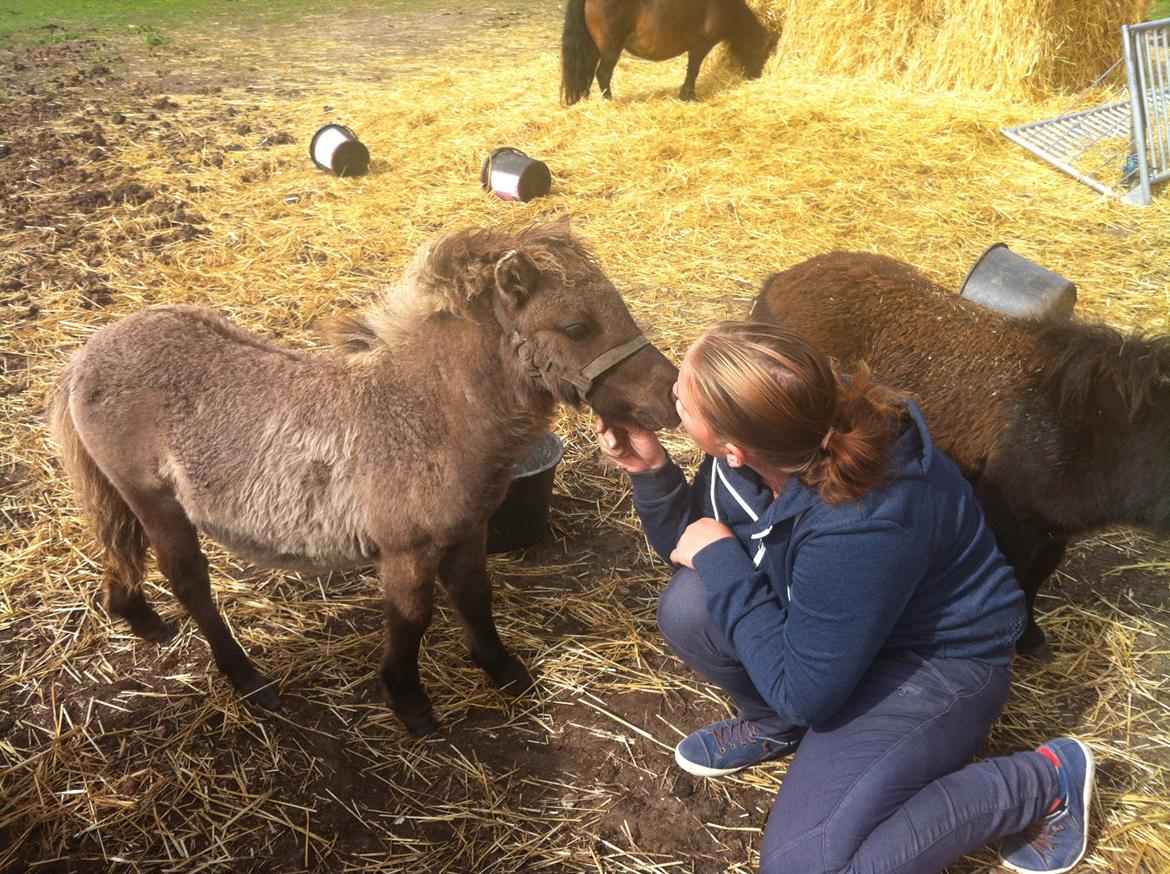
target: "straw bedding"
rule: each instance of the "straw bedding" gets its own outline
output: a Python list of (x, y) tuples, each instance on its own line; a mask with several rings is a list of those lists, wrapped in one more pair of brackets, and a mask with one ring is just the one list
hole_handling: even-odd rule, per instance
[[(669, 749), (690, 727), (723, 714), (721, 698), (671, 659), (654, 628), (654, 598), (665, 574), (642, 542), (624, 480), (598, 462), (587, 416), (565, 413), (555, 425), (569, 448), (558, 473), (553, 543), (493, 562), (501, 635), (542, 677), (535, 697), (504, 703), (466, 661), (454, 618), (441, 609), (425, 644), (422, 671), (448, 735), (424, 744), (409, 741), (379, 699), (373, 673), (380, 630), (377, 584), (370, 573), (311, 578), (263, 573), (211, 548), (217, 599), (243, 645), (283, 688), (284, 712), (263, 720), (234, 699), (190, 622), (165, 650), (143, 645), (91, 603), (100, 577), (93, 550), (47, 444), (39, 410), (69, 351), (107, 321), (152, 302), (201, 302), (296, 347), (314, 346), (313, 320), (367, 299), (394, 278), (418, 243), (449, 227), (569, 214), (658, 346), (677, 358), (706, 323), (742, 314), (763, 276), (832, 247), (879, 251), (911, 261), (953, 288), (980, 252), (997, 239), (1079, 283), (1081, 315), (1165, 332), (1170, 290), (1167, 198), (1142, 211), (1115, 204), (1032, 160), (997, 135), (998, 127), (1059, 112), (1061, 97), (1009, 98), (1008, 47), (1027, 43), (1038, 89), (1065, 85), (1048, 16), (1072, 19), (1066, 3), (1010, 3), (982, 79), (922, 34), (963, 35), (944, 4), (857, 4), (913, 62), (884, 76), (882, 56), (818, 11), (819, 28), (798, 37), (821, 3), (782, 3), (787, 45), (760, 81), (745, 84), (716, 65), (700, 74), (698, 105), (675, 102), (683, 64), (620, 63), (611, 104), (594, 98), (567, 110), (556, 105), (559, 9), (548, 4), (402, 22), (404, 40), (360, 14), (184, 34), (182, 79), (166, 57), (127, 55), (122, 65), (92, 61), (96, 45), (69, 45), (26, 56), (26, 80), (44, 84), (66, 67), (82, 73), (48, 95), (6, 82), (5, 128), (20, 133), (0, 170), (2, 296), (0, 675), (0, 869), (79, 870), (750, 871), (780, 767), (704, 784), (677, 774)], [(1085, 871), (1170, 871), (1167, 733), (1167, 569), (1161, 548), (1121, 531), (1082, 543), (1040, 605), (1060, 654), (1052, 666), (1018, 666), (1016, 690), (988, 750), (1018, 750), (1065, 731), (1089, 739), (1101, 757), (1095, 832)], [(530, 204), (505, 204), (478, 189), (479, 163), (494, 146), (514, 145), (550, 163), (554, 193)], [(316, 171), (305, 153), (314, 129), (336, 119), (351, 125), (375, 156), (370, 177), (342, 181)], [(149, 597), (172, 619), (181, 614), (155, 572)], [(987, 871), (995, 856), (989, 849), (953, 866), (953, 872)], [(1124, 7), (1104, 2), (1075, 10), (1086, 22)], [(695, 461), (682, 439), (670, 436), (672, 452)], [(422, 48), (413, 35), (450, 33)], [(816, 63), (863, 75), (830, 77)]]

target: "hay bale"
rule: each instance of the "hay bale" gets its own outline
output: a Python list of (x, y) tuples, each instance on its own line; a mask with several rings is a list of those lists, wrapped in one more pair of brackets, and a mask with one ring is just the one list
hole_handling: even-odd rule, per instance
[(927, 90), (976, 90), (1017, 97), (1032, 97), (1048, 93), (1083, 89), (1121, 56), (1120, 27), (1144, 19), (1145, 0), (962, 0), (869, 0), (845, 4), (832, 0), (756, 0), (755, 6), (773, 26), (783, 25), (778, 52), (782, 64), (802, 66), (813, 72), (877, 78)]

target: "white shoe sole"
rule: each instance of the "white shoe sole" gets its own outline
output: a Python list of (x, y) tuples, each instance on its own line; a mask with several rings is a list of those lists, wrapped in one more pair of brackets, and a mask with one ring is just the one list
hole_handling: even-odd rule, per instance
[(1058, 869), (1031, 869), (1019, 867), (1001, 858), (1001, 865), (1020, 874), (1065, 874), (1075, 868), (1083, 858), (1087, 850), (1089, 813), (1095, 773), (1095, 758), (1091, 748), (1079, 740), (1073, 738), (1074, 742), (1080, 746), (1085, 757), (1087, 765), (1082, 789), (1084, 819), (1083, 826), (1083, 843), (1080, 851), (1074, 861), (1068, 866)]
[(675, 749), (675, 757), (676, 763), (682, 770), (695, 776), (708, 777), (717, 777), (735, 773), (747, 767), (747, 765), (728, 769), (720, 769), (704, 766), (693, 762), (685, 758), (680, 751), (681, 742)]

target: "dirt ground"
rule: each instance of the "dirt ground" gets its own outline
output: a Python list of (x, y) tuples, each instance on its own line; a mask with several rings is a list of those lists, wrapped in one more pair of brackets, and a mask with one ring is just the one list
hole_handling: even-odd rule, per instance
[[(336, 670), (286, 681), (283, 712), (264, 721), (227, 709), (192, 726), (195, 699), (208, 684), (221, 686), (197, 637), (160, 652), (140, 646), (110, 654), (96, 676), (62, 670), (51, 708), (30, 691), (12, 692), (0, 716), (0, 738), (12, 762), (43, 748), (62, 712), (81, 724), (96, 700), (109, 703), (90, 741), (118, 775), (117, 799), (133, 799), (149, 787), (135, 731), (153, 735), (152, 755), (165, 758), (181, 740), (184, 753), (172, 765), (224, 776), (203, 793), (209, 806), (236, 806), (204, 834), (173, 843), (162, 837), (190, 821), (191, 795), (150, 794), (157, 830), (109, 847), (98, 828), (31, 820), (8, 808), (0, 835), (9, 871), (199, 870), (176, 859), (176, 847), (213, 870), (748, 871), (781, 769), (716, 785), (678, 772), (669, 750), (680, 733), (725, 714), (718, 699), (667, 654), (654, 628), (654, 599), (668, 571), (650, 559), (623, 502), (611, 508), (619, 524), (599, 523), (581, 509), (593, 501), (587, 478), (614, 476), (591, 459), (584, 424), (578, 422), (572, 481), (563, 473), (553, 507), (554, 539), (496, 564), (502, 632), (540, 674), (603, 626), (582, 606), (626, 617), (629, 632), (578, 682), (542, 688), (530, 702), (502, 702), (470, 666), (436, 700), (446, 731), (437, 739), (411, 742), (382, 711), (370, 678), (379, 631), (374, 580), (357, 573), (330, 584), (349, 600), (306, 636), (305, 647), (338, 652)], [(267, 122), (258, 105), (234, 99), (209, 116), (188, 113), (186, 96), (232, 91), (297, 94), (323, 69), (352, 69), (354, 78), (393, 76), (399, 49), (448, 45), (467, 30), (506, 29), (519, 15), (556, 14), (557, 5), (447, 3), (448, 9), (384, 18), (355, 13), (296, 24), (275, 19), (215, 24), (188, 33), (182, 44), (146, 45), (140, 39), (97, 36), (0, 53), (0, 236), (1, 390), (9, 399), (33, 390), (34, 351), (22, 344), (22, 327), (37, 322), (47, 290), (70, 297), (81, 311), (102, 310), (112, 298), (101, 267), (111, 252), (135, 248), (165, 259), (169, 246), (204, 234), (196, 189), (151, 186), (108, 156), (135, 138), (157, 137), (168, 144), (177, 180), (186, 166), (217, 166), (228, 152), (290, 143), (291, 133)], [(1167, 607), (1166, 580), (1152, 569), (1116, 568), (1165, 558), (1158, 546), (1117, 533), (1079, 546), (1043, 598), (1045, 610), (1094, 609), (1104, 602), (1140, 618), (1150, 605)], [(4, 526), (27, 528), (44, 473), (16, 458), (3, 459)], [(298, 82), (272, 78), (266, 71), (272, 54), (308, 32), (319, 42)], [(0, 624), (0, 646), (53, 647), (51, 633)], [(442, 653), (460, 646), (452, 617), (441, 610), (425, 647)], [(224, 56), (215, 50), (217, 37), (235, 27), (254, 36), (255, 53)], [(636, 665), (654, 679), (636, 688), (604, 677)], [(94, 226), (88, 216), (105, 208), (125, 209), (124, 222)], [(1060, 703), (1071, 716), (1089, 703), (1090, 693), (1073, 690)], [(259, 815), (244, 799), (277, 800), (286, 815)], [(1085, 653), (1085, 672), (1104, 671), (1107, 653)], [(992, 854), (985, 853), (953, 870), (990, 870)], [(315, 590), (317, 580), (294, 578), (284, 584), (302, 594)], [(1106, 766), (1102, 779), (1125, 783), (1124, 765)], [(242, 791), (230, 774), (267, 775)], [(262, 666), (283, 659), (277, 647), (255, 655)], [(381, 758), (369, 739), (401, 751), (396, 759)], [(509, 608), (524, 600), (525, 625), (509, 619)], [(426, 682), (437, 685), (434, 660), (423, 657)], [(517, 850), (516, 830), (530, 836), (530, 855)], [(30, 404), (23, 427), (40, 427)], [(1001, 752), (1005, 737), (996, 733), (989, 751)], [(562, 861), (539, 847), (561, 847)]]

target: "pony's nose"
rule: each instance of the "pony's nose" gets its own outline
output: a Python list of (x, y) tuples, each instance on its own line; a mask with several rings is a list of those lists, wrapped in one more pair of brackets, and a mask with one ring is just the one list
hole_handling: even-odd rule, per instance
[(651, 430), (674, 429), (681, 423), (676, 409), (672, 392), (668, 389), (665, 394), (660, 397), (658, 409), (648, 410), (643, 414), (641, 424)]
[(673, 383), (671, 389), (667, 390), (664, 401), (665, 417), (662, 427), (670, 429), (676, 428), (681, 424), (681, 420), (677, 410), (677, 405), (675, 396), (673, 392)]

